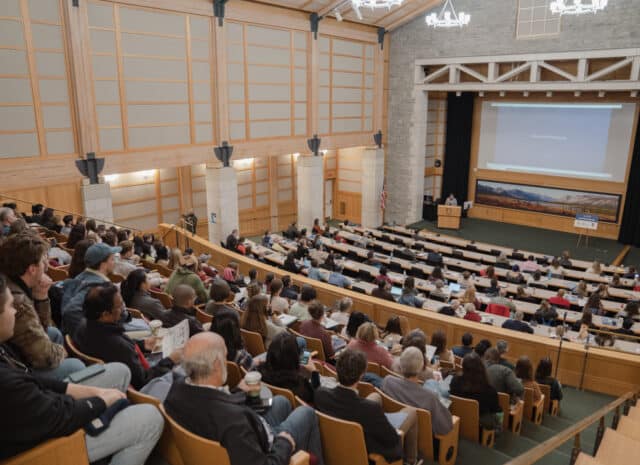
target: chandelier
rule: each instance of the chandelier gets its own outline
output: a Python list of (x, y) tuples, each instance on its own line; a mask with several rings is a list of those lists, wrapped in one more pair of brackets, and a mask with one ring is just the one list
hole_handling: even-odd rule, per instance
[(596, 13), (606, 7), (608, 3), (608, 0), (588, 0), (583, 2), (583, 0), (553, 0), (550, 4), (551, 13), (563, 15), (565, 14), (576, 15), (588, 13)]
[(390, 9), (395, 6), (398, 6), (402, 4), (403, 0), (351, 0), (353, 8), (368, 8), (372, 9), (383, 8)]
[(428, 25), (436, 28), (443, 27), (441, 28), (462, 27), (470, 23), (470, 15), (463, 12), (457, 13), (456, 12), (452, 3), (452, 0), (446, 0), (444, 5), (439, 14), (432, 13), (425, 18)]

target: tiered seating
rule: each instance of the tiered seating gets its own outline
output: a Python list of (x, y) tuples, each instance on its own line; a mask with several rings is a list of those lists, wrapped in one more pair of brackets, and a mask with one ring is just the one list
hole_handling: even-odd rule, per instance
[(50, 440), (32, 449), (7, 460), (0, 461), (0, 465), (66, 465), (70, 464), (79, 465), (89, 465), (85, 440), (85, 431), (81, 429), (68, 436)]

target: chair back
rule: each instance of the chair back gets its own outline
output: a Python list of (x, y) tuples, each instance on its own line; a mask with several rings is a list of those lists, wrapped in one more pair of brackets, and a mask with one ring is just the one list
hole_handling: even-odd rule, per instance
[(373, 384), (366, 382), (360, 381), (357, 385), (357, 389), (360, 397), (366, 397), (371, 394), (377, 392), (379, 392), (375, 387)]
[(380, 365), (380, 375), (381, 377), (392, 376), (399, 377), (397, 378), (402, 378), (401, 374), (396, 372), (389, 369), (383, 365)]
[(551, 388), (548, 384), (538, 383), (539, 387), (541, 391), (544, 396), (544, 412), (551, 414), (553, 416), (557, 416), (559, 408), (559, 400), (551, 400)]
[(132, 317), (133, 318), (144, 319), (143, 313), (139, 310), (134, 308), (128, 307), (127, 306), (127, 311)]
[(165, 421), (176, 444), (184, 465), (201, 465), (207, 463), (214, 463), (217, 465), (231, 465), (227, 450), (218, 442), (209, 440), (192, 433), (181, 426), (166, 413), (163, 405), (159, 405), (159, 409), (163, 415)]
[(65, 337), (65, 343), (71, 354), (75, 357), (83, 361), (88, 365), (97, 364), (104, 364), (104, 361), (98, 358), (93, 357), (83, 353), (75, 346), (70, 336), (67, 334)]
[(544, 401), (544, 397), (537, 402), (534, 402), (534, 392), (532, 388), (524, 387), (524, 394), (523, 398), (524, 402), (524, 414), (525, 418), (539, 425), (542, 421)]
[[(368, 456), (364, 438), (364, 433), (361, 425), (354, 422), (342, 420), (317, 411), (316, 412), (318, 419), (324, 460), (327, 465), (369, 465)], [(344, 446), (348, 444), (348, 448)]]
[(255, 332), (243, 329), (241, 329), (241, 336), (245, 347), (248, 352), (254, 357), (261, 354), (266, 352), (264, 342), (260, 333)]
[(487, 308), (486, 311), (487, 313), (494, 314), (502, 316), (509, 318), (510, 316), (510, 310), (508, 306), (492, 303), (490, 303)]
[(503, 423), (502, 427), (503, 431), (507, 431), (509, 427), (510, 407), (510, 395), (502, 392), (498, 392), (498, 398), (500, 407), (503, 412)]
[(65, 465), (69, 464), (80, 465), (89, 465), (88, 455), (86, 446), (84, 429), (80, 429), (71, 435), (49, 440), (29, 450), (19, 454), (6, 460), (0, 460), (0, 465)]
[(479, 434), (480, 430), (479, 415), (479, 405), (476, 400), (468, 399), (451, 395), (450, 398), (452, 402), (450, 408), (452, 414), (458, 416), (460, 419), (460, 436), (477, 443), (480, 438)]
[(166, 309), (171, 309), (173, 306), (173, 301), (172, 297), (168, 294), (164, 292), (155, 290), (150, 288), (149, 292), (151, 296), (159, 300), (163, 305)]
[(196, 319), (202, 324), (211, 323), (213, 320), (213, 316), (209, 314), (197, 307), (196, 308)]
[(315, 338), (303, 335), (290, 328), (289, 329), (290, 332), (298, 337), (304, 338), (307, 344), (307, 350), (310, 352), (316, 351), (317, 353), (315, 358), (322, 361), (326, 361), (326, 359), (322, 342), (320, 339)]
[(49, 267), (47, 271), (47, 275), (54, 281), (63, 281), (69, 277), (68, 272), (68, 266), (62, 266), (60, 267)]
[(380, 376), (381, 374), (381, 365), (375, 362), (367, 362), (367, 372), (376, 374), (376, 375)]
[(285, 397), (291, 404), (292, 408), (296, 408), (296, 397), (294, 393), (289, 389), (283, 388), (266, 383), (262, 383), (271, 390), (274, 396), (279, 395)]
[(227, 373), (227, 385), (231, 388), (235, 388), (240, 382), (244, 377), (238, 364), (234, 362), (230, 361), (226, 361)]
[(125, 279), (126, 278), (122, 275), (117, 273), (110, 273), (108, 277), (112, 283), (116, 284), (118, 283), (122, 283)]

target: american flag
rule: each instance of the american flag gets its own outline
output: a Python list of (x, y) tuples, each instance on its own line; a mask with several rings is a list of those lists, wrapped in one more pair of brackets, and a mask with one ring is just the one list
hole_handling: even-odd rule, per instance
[(380, 208), (381, 210), (385, 210), (386, 206), (387, 193), (386, 188), (386, 178), (383, 182), (382, 189), (380, 195)]

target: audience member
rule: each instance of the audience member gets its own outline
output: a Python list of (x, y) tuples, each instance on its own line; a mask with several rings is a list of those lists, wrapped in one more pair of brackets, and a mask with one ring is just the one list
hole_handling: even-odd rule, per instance
[(456, 313), (460, 306), (460, 301), (456, 299), (454, 299), (449, 302), (449, 305), (446, 305), (442, 307), (438, 310), (438, 313), (450, 316), (456, 317), (458, 313)]
[(463, 334), (461, 341), (463, 345), (459, 346), (455, 346), (451, 349), (455, 356), (462, 358), (469, 353), (473, 351), (473, 337), (471, 333), (467, 332)]
[(348, 348), (341, 354), (336, 366), (339, 385), (332, 389), (321, 387), (316, 390), (315, 397), (316, 408), (322, 412), (340, 419), (359, 423), (363, 429), (368, 454), (374, 453), (382, 455), (389, 463), (403, 458), (403, 445), (396, 431), (398, 429), (404, 432), (404, 457), (405, 461), (413, 464), (417, 457), (417, 439), (416, 416), (415, 410), (407, 408), (394, 414), (385, 414), (382, 408), (380, 395), (375, 393), (366, 398), (361, 398), (358, 394), (357, 385), (367, 368), (367, 358), (361, 351)]
[(259, 333), (262, 337), (267, 350), (271, 342), (276, 335), (286, 330), (286, 328), (282, 327), (276, 315), (268, 315), (268, 298), (264, 295), (257, 295), (248, 300), (247, 308), (242, 315), (241, 322), (241, 327), (246, 330)]
[(235, 363), (246, 370), (250, 370), (253, 364), (252, 356), (248, 353), (244, 346), (241, 336), (239, 318), (237, 312), (229, 309), (218, 310), (212, 322), (210, 330), (220, 335), (224, 339), (227, 350), (227, 360)]
[(476, 310), (480, 310), (482, 307), (481, 301), (477, 298), (475, 286), (472, 285), (467, 287), (463, 296), (460, 300), (461, 304), (465, 304), (469, 303), (473, 304)]
[(332, 360), (334, 357), (334, 351), (331, 333), (329, 332), (323, 327), (322, 322), (325, 312), (323, 304), (317, 301), (314, 301), (309, 304), (308, 309), (311, 319), (302, 322), (299, 327), (299, 333), (304, 336), (319, 339), (322, 343), (324, 354), (326, 360)]
[(269, 307), (272, 312), (279, 314), (288, 313), (289, 309), (289, 301), (280, 295), (283, 288), (283, 283), (281, 279), (275, 278), (271, 283), (270, 288), (269, 297)]
[(163, 314), (163, 326), (170, 327), (177, 325), (183, 320), (188, 320), (190, 337), (204, 330), (202, 325), (196, 316), (197, 312), (195, 306), (195, 302), (197, 297), (193, 288), (187, 285), (177, 285), (173, 291), (172, 296), (173, 307)]
[(237, 229), (233, 229), (231, 233), (227, 236), (226, 243), (226, 248), (232, 251), (235, 251), (237, 246), (239, 237)]
[(1, 228), (0, 235), (5, 236), (9, 235), (11, 225), (17, 220), (17, 218), (13, 209), (6, 207), (2, 207), (0, 210), (0, 226)]
[(562, 387), (558, 380), (552, 376), (552, 361), (548, 356), (539, 361), (538, 365), (535, 372), (535, 381), (539, 384), (544, 384), (550, 386), (550, 399), (561, 401), (563, 397)]
[[(409, 347), (415, 347), (423, 354), (424, 360), (424, 367), (422, 371), (417, 374), (418, 378), (423, 382), (433, 379), (435, 378), (434, 371), (429, 361), (426, 357), (426, 352), (427, 338), (425, 333), (420, 329), (415, 329), (408, 332), (401, 341), (401, 347), (402, 351)], [(392, 371), (399, 373), (401, 372), (400, 362), (398, 357), (396, 357), (392, 365)]]
[(464, 305), (465, 314), (463, 318), (467, 320), (478, 322), (482, 322), (482, 318), (481, 315), (477, 312), (475, 307), (473, 303), (468, 303)]
[(520, 267), (516, 264), (511, 267), (511, 270), (507, 272), (506, 276), (506, 280), (512, 283), (517, 284), (522, 284), (526, 282), (526, 280), (522, 273), (521, 274)]
[(410, 346), (403, 351), (399, 359), (400, 372), (403, 377), (387, 376), (383, 380), (382, 390), (388, 395), (398, 401), (413, 407), (430, 411), (431, 417), (432, 434), (437, 435), (447, 434), (453, 428), (452, 415), (439, 400), (437, 394), (422, 386), (423, 382), (418, 376), (425, 368), (424, 354), (418, 348)]
[(551, 305), (546, 299), (541, 302), (539, 307), (534, 314), (533, 319), (539, 324), (552, 325), (556, 325), (556, 320), (558, 316), (557, 311), (554, 306)]
[(330, 284), (338, 286), (344, 288), (351, 288), (351, 280), (342, 274), (343, 269), (342, 265), (336, 264), (333, 271), (331, 272), (327, 281)]
[(380, 267), (379, 272), (375, 279), (375, 282), (379, 284), (380, 281), (384, 281), (390, 285), (392, 287), (393, 283), (391, 279), (388, 275), (388, 271), (386, 267), (384, 265)]
[(84, 223), (76, 223), (72, 228), (69, 234), (67, 241), (65, 245), (67, 249), (74, 249), (77, 243), (82, 240), (86, 239), (86, 229)]
[(383, 279), (379, 279), (381, 280), (377, 280), (377, 287), (371, 291), (371, 296), (379, 298), (386, 300), (395, 302), (395, 299), (393, 295), (390, 291), (391, 287), (390, 283)]
[(357, 330), (355, 337), (351, 339), (347, 347), (353, 349), (360, 351), (364, 353), (368, 362), (376, 363), (389, 369), (391, 369), (393, 363), (393, 359), (386, 348), (378, 345), (377, 341), (379, 337), (377, 328), (374, 323), (366, 322), (361, 324)]
[(331, 319), (340, 325), (346, 327), (350, 317), (352, 310), (353, 302), (351, 298), (347, 297), (343, 297), (337, 301), (337, 309), (331, 313)]
[(56, 238), (50, 238), (49, 241), (50, 247), (48, 251), (48, 259), (50, 264), (57, 262), (58, 266), (68, 265), (71, 263), (72, 257), (68, 252), (59, 247)]
[(571, 268), (572, 267), (572, 263), (570, 259), (570, 255), (568, 250), (564, 250), (558, 260), (559, 264), (563, 267), (567, 268)]
[(533, 373), (533, 368), (530, 359), (526, 356), (521, 356), (518, 360), (515, 367), (515, 374), (521, 381), (525, 389), (526, 388), (531, 388), (533, 391), (533, 401), (538, 402), (542, 395), (538, 383), (534, 380)]
[(164, 403), (167, 413), (180, 425), (196, 435), (221, 443), (228, 453), (231, 465), (287, 465), (294, 450), (305, 449), (317, 456), (318, 465), (324, 465), (317, 420), (314, 410), (308, 407), (300, 407), (292, 411), (289, 402), (281, 396), (274, 396), (271, 408), (261, 417), (245, 404), (245, 392), (231, 394), (226, 386), (227, 376), (226, 362), (227, 352), (224, 341), (219, 335), (207, 332), (192, 337), (185, 345), (183, 367), (188, 378), (174, 382)]
[(320, 385), (320, 376), (315, 364), (310, 360), (303, 366), (301, 360), (301, 351), (295, 336), (288, 332), (284, 332), (277, 335), (272, 342), (266, 354), (266, 361), (257, 368), (262, 375), (262, 380), (268, 384), (290, 390), (305, 402), (313, 405), (314, 397), (314, 392)]
[(307, 276), (311, 279), (317, 280), (319, 281), (323, 281), (325, 280), (322, 274), (318, 265), (318, 261), (315, 259), (311, 259), (310, 263), (310, 267), (308, 269)]
[(484, 358), (486, 351), (487, 350), (492, 346), (491, 342), (487, 339), (483, 339), (478, 342), (474, 348), (473, 352), (479, 356), (480, 358)]
[(533, 255), (529, 255), (527, 259), (527, 261), (523, 262), (521, 267), (522, 271), (532, 273), (538, 271), (540, 267), (535, 258)]
[[(446, 333), (441, 330), (436, 330), (433, 334), (431, 338), (431, 345), (436, 347), (436, 350), (434, 354), (434, 358), (437, 357), (442, 361), (454, 363), (454, 356), (452, 351), (447, 348), (447, 344)], [(435, 363), (433, 359), (430, 363)]]
[(384, 329), (382, 343), (392, 352), (393, 347), (400, 343), (404, 334), (401, 323), (400, 316), (394, 315), (388, 319)]
[(134, 257), (134, 251), (133, 242), (126, 240), (128, 241), (123, 241), (118, 244), (121, 250), (119, 256), (116, 256), (114, 268), (113, 272), (127, 278), (129, 274), (138, 268), (136, 261), (133, 257)]
[(86, 319), (82, 321), (74, 335), (73, 339), (79, 350), (86, 354), (100, 359), (107, 362), (121, 362), (128, 366), (131, 371), (131, 383), (135, 389), (140, 389), (152, 379), (166, 373), (173, 368), (174, 364), (179, 363), (182, 356), (181, 350), (177, 350), (153, 366), (148, 363), (143, 353), (152, 351), (159, 340), (155, 337), (150, 337), (142, 341), (133, 341), (124, 333), (124, 329), (120, 322), (123, 302), (117, 287), (110, 283), (102, 283), (91, 288), (86, 294), (83, 305), (83, 309)]
[(415, 287), (415, 279), (412, 277), (405, 277), (404, 283), (401, 296), (398, 301), (399, 303), (411, 306), (418, 308), (422, 308), (425, 301), (417, 297), (418, 293)]
[(507, 329), (533, 334), (534, 332), (533, 328), (529, 324), (524, 321), (524, 313), (518, 309), (515, 314), (514, 318), (504, 321), (501, 327)]
[(210, 295), (211, 301), (206, 305), (205, 310), (206, 313), (215, 317), (216, 313), (221, 310), (227, 308), (225, 309), (235, 310), (233, 306), (229, 304), (229, 301), (233, 300), (234, 295), (231, 291), (229, 284), (225, 281), (219, 278), (215, 278), (211, 284), (210, 289)]
[(187, 257), (181, 257), (180, 264), (172, 273), (165, 287), (165, 292), (171, 294), (176, 286), (183, 284), (191, 286), (196, 293), (198, 302), (201, 303), (206, 303), (208, 300), (207, 291), (202, 281), (196, 273), (197, 265), (197, 259), (191, 255)]
[(567, 309), (569, 309), (571, 305), (570, 301), (565, 298), (565, 293), (564, 289), (559, 289), (556, 295), (548, 299), (549, 303), (555, 306), (560, 307)]
[(506, 307), (513, 313), (517, 310), (516, 306), (511, 299), (507, 299), (507, 288), (501, 288), (497, 296), (490, 298), (490, 304), (500, 305)]
[(496, 348), (498, 351), (500, 358), (499, 363), (504, 366), (511, 370), (515, 370), (515, 366), (509, 361), (504, 357), (508, 352), (508, 345), (507, 341), (503, 340), (498, 340), (496, 344)]
[(316, 299), (317, 295), (316, 291), (311, 285), (305, 284), (302, 287), (299, 300), (293, 303), (289, 309), (288, 313), (293, 316), (297, 317), (299, 321), (305, 321), (311, 319), (308, 309), (309, 305), (312, 301)]
[(296, 265), (295, 260), (295, 252), (291, 251), (287, 253), (287, 255), (283, 265), (284, 270), (290, 273), (299, 273), (301, 269), (301, 268)]
[(164, 323), (167, 311), (162, 303), (156, 298), (152, 297), (149, 291), (150, 285), (147, 275), (143, 269), (137, 269), (131, 272), (125, 280), (121, 283), (120, 289), (125, 305), (138, 310), (151, 320), (157, 319)]
[(281, 278), (283, 286), (280, 296), (284, 298), (293, 301), (297, 300), (299, 296), (300, 288), (292, 283), (291, 276), (285, 275)]
[(498, 280), (496, 277), (492, 277), (494, 278), (490, 278), (490, 285), (488, 289), (487, 287), (486, 293), (487, 297), (490, 297), (495, 298), (499, 293), (501, 289), (500, 288)]
[(516, 377), (513, 371), (500, 363), (500, 354), (497, 348), (489, 348), (485, 354), (485, 359), (487, 375), (489, 383), (499, 392), (503, 392), (509, 394), (513, 403), (522, 397), (524, 392), (522, 383)]

